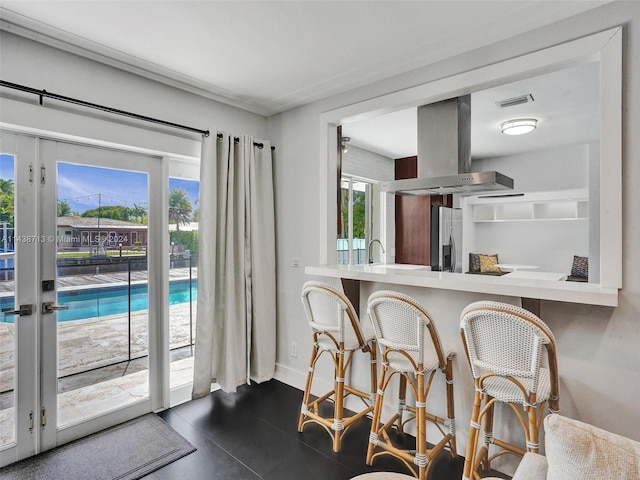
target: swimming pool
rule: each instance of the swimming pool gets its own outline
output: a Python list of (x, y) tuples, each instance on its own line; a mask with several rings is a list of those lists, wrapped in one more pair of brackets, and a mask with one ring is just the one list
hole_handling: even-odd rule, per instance
[[(69, 306), (68, 310), (58, 311), (57, 318), (58, 322), (77, 320), (109, 315), (127, 313), (129, 309), (129, 299), (127, 286), (114, 286), (112, 287), (99, 287), (80, 290), (63, 291), (58, 293), (58, 303)], [(190, 302), (189, 294), (191, 289), (192, 300), (197, 301), (197, 280), (192, 280), (190, 289), (188, 280), (170, 281), (169, 296), (170, 305)], [(131, 312), (146, 310), (148, 307), (148, 284), (137, 284), (131, 286)], [(13, 307), (14, 303), (13, 296), (0, 298), (0, 308)], [(0, 322), (13, 323), (15, 317), (0, 315)]]

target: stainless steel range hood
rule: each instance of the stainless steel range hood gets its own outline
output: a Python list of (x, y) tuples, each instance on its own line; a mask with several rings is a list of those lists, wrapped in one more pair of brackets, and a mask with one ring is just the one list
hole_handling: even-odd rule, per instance
[(418, 107), (418, 178), (383, 182), (381, 184), (381, 191), (403, 195), (439, 195), (452, 193), (466, 195), (471, 195), (486, 192), (513, 189), (513, 179), (496, 171), (480, 172), (471, 172), (471, 122), (470, 95), (460, 97)]

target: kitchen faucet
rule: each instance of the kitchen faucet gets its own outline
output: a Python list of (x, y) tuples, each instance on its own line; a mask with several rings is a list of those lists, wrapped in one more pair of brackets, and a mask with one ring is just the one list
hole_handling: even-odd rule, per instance
[(380, 245), (382, 255), (383, 253), (384, 255), (385, 251), (381, 241), (378, 239), (373, 239), (369, 242), (368, 246), (369, 254), (369, 264), (373, 263), (373, 255), (372, 248), (371, 248), (373, 243), (376, 242)]

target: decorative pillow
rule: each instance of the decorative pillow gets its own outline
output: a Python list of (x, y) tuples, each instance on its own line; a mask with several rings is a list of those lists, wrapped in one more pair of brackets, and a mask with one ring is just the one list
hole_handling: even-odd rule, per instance
[(479, 254), (471, 253), (469, 253), (469, 271), (472, 273), (479, 273), (480, 271), (480, 265)]
[[(495, 263), (498, 263), (498, 254), (491, 255), (481, 254), (469, 253), (469, 273), (481, 273), (481, 265), (480, 256), (491, 256), (496, 258)], [(497, 268), (494, 272), (500, 272)]]
[(548, 463), (548, 471), (547, 480), (600, 480), (604, 479), (631, 480), (640, 478), (640, 443), (624, 437), (606, 431), (594, 426), (556, 414), (551, 414), (544, 419), (545, 439), (545, 450)]
[(571, 271), (571, 276), (579, 277), (588, 278), (588, 257), (578, 256), (574, 255), (573, 260)]
[(499, 268), (495, 266), (498, 262), (498, 258), (497, 254), (495, 255), (487, 255), (479, 254), (480, 270), (481, 273), (500, 272)]

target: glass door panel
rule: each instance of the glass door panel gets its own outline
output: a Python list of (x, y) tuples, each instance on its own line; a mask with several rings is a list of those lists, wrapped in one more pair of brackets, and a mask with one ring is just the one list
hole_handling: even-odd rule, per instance
[(368, 262), (367, 256), (368, 248), (367, 242), (368, 240), (369, 225), (368, 210), (367, 206), (369, 199), (370, 184), (362, 181), (352, 180), (352, 234), (353, 264), (363, 264)]
[(34, 286), (34, 279), (37, 274), (37, 251), (36, 206), (39, 193), (35, 174), (36, 156), (36, 142), (34, 138), (0, 131), (0, 230), (2, 237), (0, 241), (0, 327), (0, 467), (36, 453), (38, 440), (37, 417), (37, 390), (38, 386), (37, 349), (38, 327), (37, 292)]
[(15, 311), (14, 252), (14, 216), (15, 156), (10, 154), (0, 154), (0, 233), (2, 237), (0, 241), (0, 306), (3, 312), (0, 316), (0, 449), (15, 443), (15, 364), (16, 324), (14, 315), (7, 315), (4, 311)]
[(193, 347), (195, 339), (195, 328), (197, 296), (198, 246), (198, 213), (199, 181), (180, 178), (169, 177), (168, 211), (170, 250), (169, 290), (170, 366), (170, 387), (174, 389), (191, 384), (193, 379)]
[(43, 338), (56, 341), (43, 340), (43, 403), (47, 412), (47, 423), (52, 422), (56, 428), (47, 429), (42, 440), (43, 450), (152, 410), (152, 384), (158, 384), (157, 374), (152, 378), (158, 350), (152, 343), (157, 333), (150, 321), (155, 300), (157, 284), (150, 280), (159, 274), (148, 260), (154, 247), (149, 228), (154, 215), (150, 197), (151, 171), (153, 158), (117, 151), (42, 140), (41, 151), (46, 179), (43, 186), (40, 221), (41, 232), (46, 232), (46, 241), (41, 244), (42, 312)]
[(343, 178), (341, 181), (341, 186), (340, 195), (341, 201), (340, 216), (339, 220), (340, 224), (340, 232), (338, 233), (337, 244), (337, 264), (350, 264), (351, 253), (350, 230), (351, 221), (350, 206), (350, 189), (351, 187), (350, 180)]
[[(57, 276), (57, 304), (64, 309), (57, 311), (58, 369), (58, 423), (59, 427), (121, 407), (148, 396), (148, 322), (147, 215), (148, 177), (146, 173), (70, 163), (59, 161), (57, 165), (57, 225), (56, 254)], [(82, 236), (90, 240), (82, 246)]]
[(341, 211), (340, 220), (342, 227), (342, 233), (338, 236), (337, 257), (339, 264), (362, 264), (367, 263), (368, 243), (371, 227), (370, 213), (371, 199), (371, 183), (344, 176), (341, 181)]

